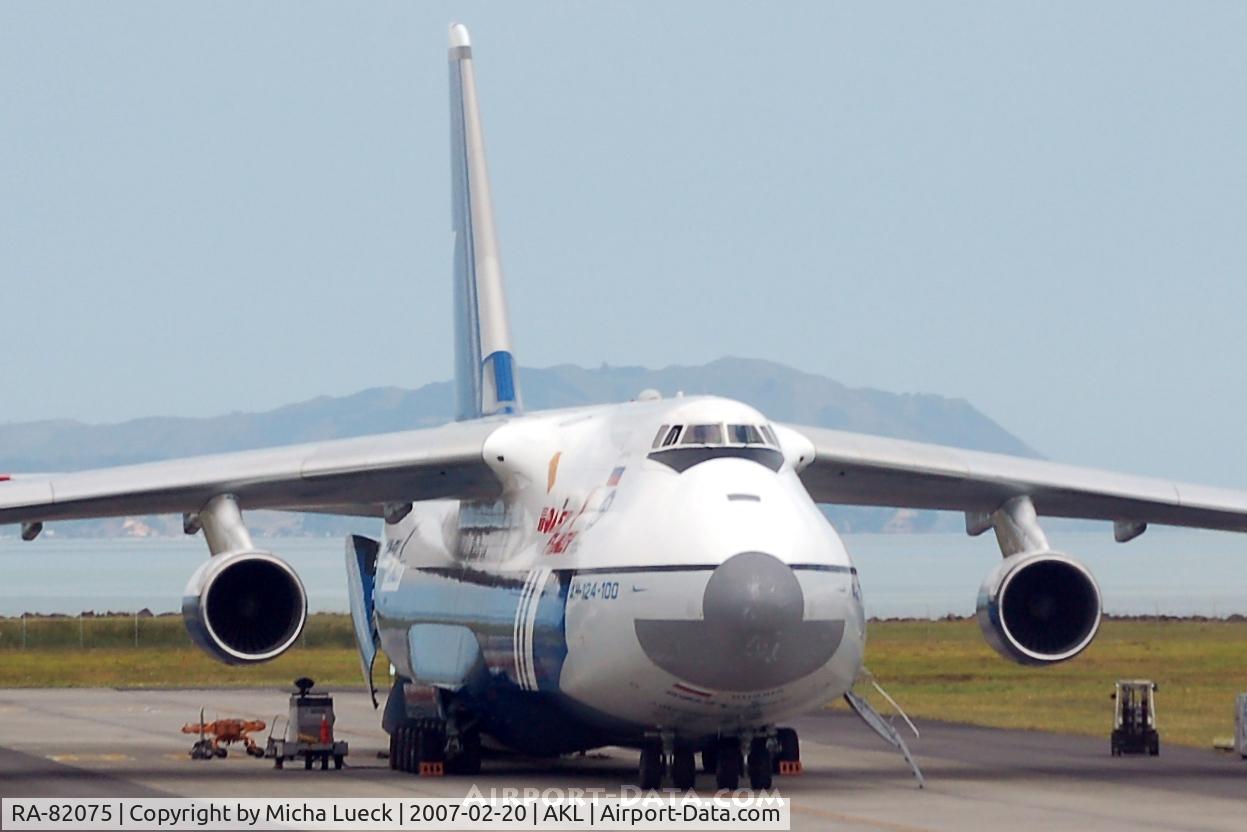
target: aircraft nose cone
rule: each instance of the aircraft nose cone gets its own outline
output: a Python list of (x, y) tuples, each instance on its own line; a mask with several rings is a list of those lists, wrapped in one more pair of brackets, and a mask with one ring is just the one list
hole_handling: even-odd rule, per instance
[(753, 551), (734, 555), (715, 568), (702, 591), (702, 619), (637, 619), (634, 624), (638, 641), (651, 662), (682, 680), (714, 690), (747, 691), (774, 689), (812, 673), (828, 662), (843, 640), (844, 619), (805, 620), (805, 595), (796, 574), (789, 566), (770, 554)]
[(745, 552), (733, 556), (717, 567), (709, 579), (703, 597), (703, 618), (708, 627), (744, 638), (753, 633), (781, 631), (799, 625), (804, 615), (804, 595), (796, 576), (788, 566), (772, 555), (760, 552)]

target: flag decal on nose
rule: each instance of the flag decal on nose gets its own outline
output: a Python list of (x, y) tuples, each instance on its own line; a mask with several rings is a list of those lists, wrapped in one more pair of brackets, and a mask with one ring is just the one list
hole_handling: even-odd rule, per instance
[(697, 689), (681, 683), (675, 683), (672, 687), (676, 690), (685, 693), (704, 698), (711, 698), (713, 694), (709, 692)]

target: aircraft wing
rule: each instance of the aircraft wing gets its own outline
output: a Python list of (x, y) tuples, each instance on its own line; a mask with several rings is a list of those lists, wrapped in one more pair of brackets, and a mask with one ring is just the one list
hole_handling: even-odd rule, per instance
[(1173, 482), (1019, 457), (812, 427), (786, 426), (809, 439), (814, 444), (814, 459), (799, 475), (816, 502), (961, 511), (971, 514), (993, 512), (1013, 496), (1029, 495), (1038, 515), (1115, 521), (1120, 524), (1119, 539), (1128, 539), (1146, 523), (1247, 532), (1247, 492)]
[(16, 476), (0, 482), (0, 524), (147, 514), (196, 512), (217, 494), (232, 494), (242, 509), (270, 509), (381, 516), (384, 504), (443, 498), (490, 498), (500, 493), (500, 483), (483, 458), (483, 442), (500, 425), (495, 421), (458, 422), (436, 428), (58, 474)]

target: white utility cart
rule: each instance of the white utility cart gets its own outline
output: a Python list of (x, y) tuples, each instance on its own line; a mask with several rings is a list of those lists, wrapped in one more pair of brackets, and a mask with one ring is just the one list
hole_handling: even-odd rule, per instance
[(281, 716), (275, 717), (266, 745), (264, 757), (274, 759), (276, 768), (283, 768), (286, 761), (302, 758), (306, 769), (311, 769), (318, 760), (322, 770), (328, 770), (331, 760), (335, 769), (341, 769), (348, 750), (347, 742), (334, 740), (334, 714), (332, 697), (326, 693), (310, 691), (314, 684), (312, 678), (302, 677), (294, 681), (295, 690), (290, 696), (288, 716), (283, 736), (273, 737)]

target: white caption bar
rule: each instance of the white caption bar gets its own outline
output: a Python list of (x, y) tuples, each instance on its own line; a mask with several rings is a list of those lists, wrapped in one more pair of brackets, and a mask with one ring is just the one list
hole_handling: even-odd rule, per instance
[(0, 828), (7, 830), (226, 830), (450, 830), (547, 830), (580, 829), (679, 830), (790, 829), (790, 801), (777, 796), (665, 797), (635, 797), (631, 798), (483, 799), (446, 800), (432, 799), (286, 799), (153, 798), (149, 799), (11, 798), (0, 799)]

